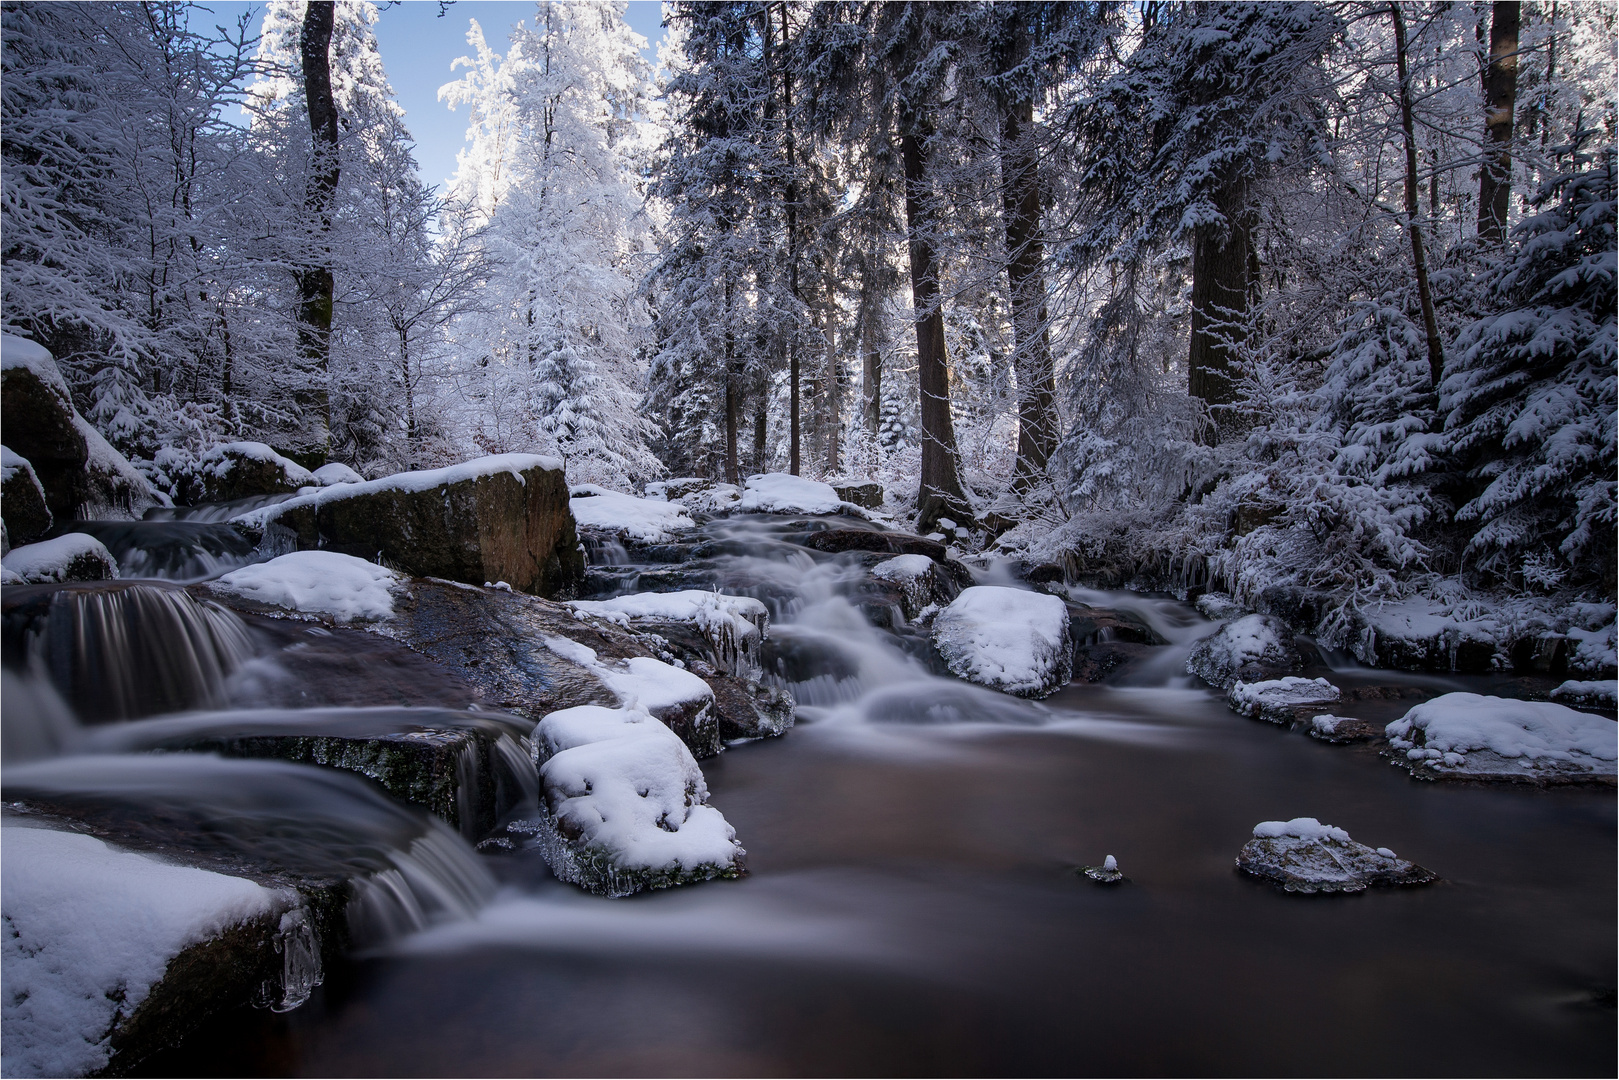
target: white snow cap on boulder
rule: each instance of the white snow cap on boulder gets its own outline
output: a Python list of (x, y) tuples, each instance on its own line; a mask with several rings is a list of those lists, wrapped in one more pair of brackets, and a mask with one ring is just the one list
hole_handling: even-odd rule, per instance
[(575, 485), (568, 505), (577, 525), (617, 534), (627, 539), (647, 543), (661, 543), (667, 541), (676, 530), (694, 528), (697, 523), (687, 515), (681, 503), (638, 497), (590, 485)]
[(951, 671), (960, 678), (1011, 694), (1026, 697), (1045, 697), (1067, 683), (1072, 671), (1072, 654), (1067, 606), (1061, 599), (1050, 595), (1002, 586), (975, 586), (966, 589), (933, 620), (932, 640)]
[(1221, 689), (1229, 689), (1239, 678), (1254, 682), (1270, 678), (1297, 667), (1299, 660), (1290, 628), (1281, 620), (1272, 616), (1254, 614), (1227, 622), (1214, 634), (1198, 642), (1188, 657), (1186, 671)]
[(688, 747), (666, 726), (641, 707), (581, 706), (548, 714), (535, 728), (535, 750), (541, 761), (542, 809), (557, 835), (546, 857), (559, 877), (601, 894), (620, 896), (647, 889), (740, 875), (744, 850), (736, 843), (735, 832), (717, 809), (707, 805), (708, 788)]
[(1395, 759), (1418, 776), (1430, 778), (1497, 779), (1552, 783), (1586, 780), (1614, 782), (1619, 751), (1619, 727), (1613, 720), (1548, 702), (1536, 702), (1459, 692), (1446, 694), (1416, 706), (1384, 729), (1393, 749), (1403, 754)]
[(830, 485), (803, 477), (784, 473), (767, 473), (748, 477), (737, 509), (743, 512), (759, 513), (812, 514), (831, 514), (840, 512), (846, 505)]
[(314, 470), (311, 474), (316, 482), (323, 486), (331, 486), (339, 484), (365, 483), (365, 479), (353, 469), (339, 462), (330, 462)]
[(225, 575), (211, 584), (212, 589), (291, 611), (330, 615), (340, 623), (357, 619), (384, 619), (393, 615), (393, 596), (403, 585), (400, 575), (388, 568), (337, 552), (313, 550), (289, 553), (265, 563), (246, 566)]
[(35, 584), (116, 579), (119, 575), (117, 561), (103, 544), (92, 536), (82, 533), (68, 533), (52, 539), (12, 549), (0, 564), (19, 579), (17, 583)]

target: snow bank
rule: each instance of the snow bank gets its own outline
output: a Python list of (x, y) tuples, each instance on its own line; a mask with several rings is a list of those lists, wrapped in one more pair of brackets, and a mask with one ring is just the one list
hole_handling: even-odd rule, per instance
[(329, 551), (310, 550), (291, 553), (260, 564), (245, 566), (212, 582), (211, 589), (293, 611), (330, 615), (340, 622), (358, 619), (384, 619), (393, 615), (393, 594), (403, 586), (400, 575), (389, 569), (358, 558)]
[(695, 521), (688, 516), (680, 503), (643, 498), (592, 487), (591, 494), (570, 498), (569, 506), (577, 525), (615, 533), (627, 538), (645, 543), (661, 543), (667, 541), (675, 530), (695, 527)]
[(364, 477), (349, 467), (338, 462), (330, 462), (313, 471), (311, 475), (316, 482), (323, 486), (332, 486), (340, 484), (356, 484), (365, 482)]
[(642, 707), (611, 708), (582, 706), (548, 714), (535, 728), (536, 753), (541, 762), (542, 808), (555, 832), (545, 854), (557, 876), (603, 895), (621, 896), (645, 889), (741, 875), (744, 851), (736, 842), (734, 831), (717, 809), (707, 805), (708, 791), (702, 773), (687, 747), (672, 731)]
[(932, 621), (933, 642), (950, 669), (958, 677), (1018, 696), (1043, 697), (1064, 686), (1070, 677), (1072, 661), (1067, 607), (1059, 597), (1001, 586), (976, 586), (966, 589)]
[(1588, 710), (1602, 710), (1612, 715), (1619, 704), (1619, 682), (1612, 680), (1578, 681), (1569, 680), (1561, 684), (1551, 692), (1550, 696), (1553, 701)]
[(1290, 725), (1295, 718), (1295, 710), (1307, 707), (1317, 707), (1338, 702), (1341, 697), (1340, 690), (1325, 679), (1309, 679), (1289, 675), (1281, 679), (1249, 683), (1238, 680), (1227, 692), (1228, 705), (1243, 716), (1258, 718), (1275, 724)]
[(1225, 690), (1240, 679), (1255, 681), (1297, 668), (1300, 662), (1290, 629), (1282, 620), (1266, 615), (1249, 615), (1226, 623), (1212, 635), (1197, 643), (1187, 660), (1186, 670), (1214, 686)]
[(262, 528), (281, 514), (294, 509), (317, 506), (330, 502), (369, 494), (394, 491), (418, 493), (487, 476), (509, 473), (521, 483), (525, 471), (535, 468), (558, 471), (564, 467), (561, 459), (547, 455), (505, 454), (489, 456), (435, 470), (424, 470), (400, 473), (370, 481), (337, 484), (239, 515), (231, 520), (256, 528)]
[(32, 584), (115, 579), (119, 576), (117, 561), (100, 541), (84, 533), (68, 533), (56, 538), (12, 549), (0, 563), (23, 582)]
[(1326, 892), (1359, 892), (1373, 885), (1422, 885), (1437, 879), (1430, 871), (1400, 858), (1385, 846), (1374, 849), (1351, 839), (1346, 830), (1319, 822), (1316, 818), (1302, 817), (1284, 821), (1260, 822), (1237, 858), (1238, 869), (1276, 884), (1288, 892), (1307, 894)]
[(1613, 781), (1619, 752), (1619, 727), (1614, 721), (1550, 702), (1533, 702), (1467, 693), (1450, 693), (1413, 707), (1403, 718), (1386, 725), (1385, 732), (1398, 761), (1422, 778), (1502, 779), (1549, 783), (1591, 779)]
[(0, 854), (0, 903), (4, 916), (3, 1070), (6, 1076), (79, 1076), (106, 1066), (115, 1023), (130, 1015), (162, 977), (170, 960), (189, 945), (209, 940), (230, 927), (288, 908), (288, 898), (250, 881), (207, 871), (169, 865), (145, 856), (118, 850), (93, 837), (67, 832), (12, 826), (4, 828)]
[(840, 512), (846, 505), (830, 485), (798, 476), (782, 473), (757, 474), (748, 478), (737, 509), (742, 512), (759, 513), (815, 514), (831, 514)]

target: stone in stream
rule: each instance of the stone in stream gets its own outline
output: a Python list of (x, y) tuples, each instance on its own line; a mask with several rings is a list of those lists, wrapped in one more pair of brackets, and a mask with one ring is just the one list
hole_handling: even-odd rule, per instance
[(42, 536), (52, 525), (53, 519), (46, 502), (45, 493), (30, 462), (7, 447), (0, 445), (0, 515), (6, 525), (7, 545), (28, 544)]
[(927, 606), (949, 603), (958, 592), (955, 583), (941, 571), (940, 565), (930, 558), (920, 554), (903, 554), (881, 561), (869, 573), (874, 580), (892, 587), (898, 594), (905, 617), (915, 621)]
[(1111, 886), (1121, 884), (1126, 880), (1113, 855), (1108, 855), (1100, 866), (1082, 866), (1075, 871), (1098, 885)]
[(862, 528), (829, 528), (808, 533), (800, 542), (803, 546), (826, 553), (837, 553), (847, 551), (867, 551), (922, 555), (942, 563), (948, 556), (945, 544), (916, 535)]
[(1432, 883), (1438, 877), (1423, 867), (1397, 857), (1389, 848), (1373, 848), (1352, 840), (1344, 829), (1322, 824), (1315, 818), (1296, 818), (1289, 821), (1262, 822), (1254, 828), (1253, 837), (1242, 849), (1235, 863), (1239, 870), (1279, 886), (1285, 892), (1301, 894), (1360, 892), (1371, 886), (1411, 886)]
[(1597, 712), (1607, 716), (1613, 716), (1619, 701), (1619, 682), (1612, 680), (1567, 680), (1552, 690), (1550, 697), (1555, 702), (1586, 711)]
[(1576, 783), (1615, 784), (1619, 744), (1619, 726), (1611, 719), (1556, 704), (1466, 693), (1448, 693), (1413, 707), (1400, 719), (1387, 724), (1388, 756), (1418, 779), (1507, 781), (1545, 786)]
[(679, 637), (689, 650), (705, 652), (709, 663), (731, 675), (758, 678), (761, 645), (768, 632), (768, 608), (758, 599), (701, 590), (683, 590), (674, 592), (624, 594), (605, 601), (571, 601), (567, 606), (581, 614), (594, 616), (642, 632), (655, 633), (671, 641)]
[(1063, 600), (1045, 594), (998, 586), (976, 586), (966, 589), (932, 621), (932, 642), (951, 672), (968, 681), (1023, 697), (1045, 697), (1065, 685), (1071, 676), (1072, 662), (1068, 610)]
[(1212, 635), (1198, 642), (1188, 657), (1186, 670), (1219, 689), (1228, 689), (1239, 680), (1253, 682), (1274, 679), (1301, 668), (1304, 662), (1293, 643), (1293, 632), (1281, 619), (1267, 615), (1249, 615), (1224, 624)]
[(118, 564), (109, 551), (95, 538), (84, 533), (72, 532), (51, 539), (14, 548), (4, 557), (3, 565), (7, 584), (38, 584), (103, 581), (118, 579)]
[(1386, 725), (1372, 721), (1330, 714), (1318, 714), (1310, 717), (1306, 732), (1313, 738), (1329, 743), (1341, 745), (1381, 738)]
[(370, 482), (339, 484), (249, 512), (232, 521), (256, 536), (275, 529), (299, 550), (322, 549), (388, 563), (416, 576), (444, 578), (476, 585), (502, 581), (518, 591), (550, 596), (572, 596), (585, 572), (559, 459), (516, 454), (482, 458), (445, 469), (399, 474)]
[(1239, 714), (1280, 725), (1291, 725), (1304, 714), (1316, 712), (1323, 706), (1337, 703), (1342, 697), (1340, 690), (1325, 679), (1290, 676), (1281, 679), (1253, 682), (1236, 681), (1227, 691), (1227, 700), (1230, 707)]

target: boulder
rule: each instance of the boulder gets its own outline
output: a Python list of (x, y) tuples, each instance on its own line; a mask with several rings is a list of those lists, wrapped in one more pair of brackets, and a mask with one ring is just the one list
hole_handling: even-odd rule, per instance
[(795, 703), (792, 695), (752, 681), (717, 673), (704, 677), (714, 694), (714, 710), (721, 740), (765, 738), (783, 736), (795, 723)]
[(832, 484), (832, 486), (840, 500), (870, 510), (880, 510), (884, 504), (885, 492), (882, 484), (875, 481)]
[(892, 588), (898, 593), (906, 619), (915, 620), (929, 605), (950, 603), (957, 591), (953, 582), (940, 573), (939, 565), (926, 556), (918, 554), (902, 554), (878, 563), (869, 573), (874, 580)]
[(1619, 682), (1612, 680), (1589, 680), (1585, 681), (1567, 680), (1551, 691), (1550, 697), (1552, 701), (1578, 709), (1599, 713), (1612, 718), (1619, 702)]
[(9, 544), (28, 544), (44, 535), (51, 526), (53, 519), (47, 504), (45, 493), (30, 462), (7, 447), (0, 445), (0, 515), (5, 522)]
[(10, 334), (0, 335), (0, 426), (4, 429), (6, 444), (32, 464), (53, 518), (71, 520), (89, 496), (86, 469), (88, 451), (68, 389), (48, 350), (36, 343)]
[(701, 590), (683, 590), (674, 592), (625, 594), (605, 601), (571, 601), (568, 606), (579, 614), (601, 618), (641, 632), (654, 633), (684, 646), (683, 656), (695, 652), (709, 663), (731, 675), (755, 679), (760, 671), (760, 647), (768, 632), (768, 608), (758, 599)]
[(647, 483), (643, 489), (645, 497), (652, 499), (661, 499), (672, 502), (717, 486), (717, 481), (700, 477), (683, 477)]
[(1231, 597), (1225, 593), (1209, 592), (1199, 597), (1196, 602), (1197, 610), (1207, 618), (1218, 622), (1231, 620), (1242, 616), (1246, 610)]
[(1040, 593), (999, 586), (976, 586), (965, 589), (932, 622), (932, 642), (951, 672), (960, 678), (1022, 697), (1045, 697), (1064, 686), (1071, 676), (1072, 660), (1068, 611), (1063, 600)]
[(261, 442), (234, 442), (214, 447), (197, 460), (188, 472), (176, 477), (176, 494), (181, 501), (189, 503), (223, 502), (260, 496), (295, 493), (301, 488), (322, 483), (313, 473)]
[(837, 553), (847, 551), (865, 551), (922, 555), (941, 562), (947, 558), (947, 550), (944, 544), (920, 536), (870, 529), (851, 528), (847, 529), (827, 529), (808, 533), (800, 542), (803, 546), (826, 553)]
[(1384, 729), (1389, 740), (1387, 755), (1417, 778), (1435, 780), (1486, 780), (1528, 783), (1543, 786), (1573, 783), (1615, 784), (1619, 752), (1619, 727), (1613, 720), (1557, 704), (1464, 693), (1448, 693), (1416, 706)]
[(680, 503), (648, 498), (640, 498), (591, 485), (576, 485), (571, 491), (568, 506), (579, 528), (591, 534), (633, 544), (658, 544), (666, 542), (682, 530), (693, 528), (695, 524)]
[(1303, 661), (1293, 642), (1293, 632), (1281, 619), (1267, 615), (1250, 615), (1224, 624), (1216, 633), (1198, 642), (1188, 657), (1186, 670), (1219, 689), (1228, 689), (1239, 680), (1253, 682), (1274, 679), (1303, 667)]
[(1230, 707), (1242, 715), (1281, 725), (1291, 725), (1303, 712), (1314, 713), (1324, 706), (1337, 703), (1341, 698), (1340, 690), (1325, 679), (1308, 679), (1289, 675), (1281, 679), (1247, 683), (1239, 680), (1228, 689), (1227, 698)]
[(1235, 862), (1239, 870), (1277, 885), (1285, 892), (1299, 894), (1360, 892), (1371, 886), (1417, 886), (1437, 881), (1437, 876), (1423, 867), (1397, 857), (1389, 848), (1373, 848), (1352, 840), (1344, 829), (1322, 824), (1315, 818), (1296, 818), (1286, 822), (1276, 821), (1259, 823)]
[(584, 567), (560, 460), (532, 455), (500, 455), (438, 470), (405, 473), (359, 484), (339, 484), (250, 512), (232, 520), (251, 533), (281, 528), (298, 549), (327, 549), (373, 561), (384, 561), (412, 575), (478, 584), (502, 582), (519, 591), (554, 597), (573, 595), (583, 576)]
[(1154, 646), (1170, 644), (1141, 618), (1127, 611), (1097, 608), (1071, 603), (1069, 607), (1071, 634), (1077, 647), (1113, 642), (1121, 642)]
[(785, 473), (770, 473), (751, 476), (747, 478), (736, 509), (744, 513), (808, 514), (815, 515), (843, 513), (845, 507), (844, 502), (830, 485), (804, 477)]
[(118, 562), (95, 537), (74, 531), (49, 540), (14, 548), (4, 556), (3, 567), (14, 574), (19, 584), (40, 584), (113, 580), (119, 577)]
[(1313, 738), (1329, 743), (1342, 745), (1381, 738), (1384, 732), (1384, 724), (1357, 718), (1325, 714), (1311, 716), (1306, 732)]

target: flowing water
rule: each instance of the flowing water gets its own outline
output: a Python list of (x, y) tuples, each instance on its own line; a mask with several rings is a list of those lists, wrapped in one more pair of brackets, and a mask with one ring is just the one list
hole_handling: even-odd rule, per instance
[[(799, 725), (783, 738), (738, 744), (703, 765), (712, 795), (748, 850), (749, 878), (614, 900), (589, 897), (551, 878), (536, 850), (484, 854), (350, 777), (300, 766), (128, 754), (195, 730), (255, 731), (280, 722), (288, 680), (331, 704), (343, 656), (364, 668), (368, 636), (239, 620), (245, 651), (228, 619), (149, 597), (41, 600), (33, 622), (7, 625), (7, 663), (33, 674), (7, 676), (7, 757), (16, 701), (41, 718), (18, 741), (37, 761), (6, 772), (6, 788), (50, 795), (65, 807), (111, 803), (209, 832), (217, 860), (272, 850), (289, 865), (373, 881), (359, 949), (296, 1011), (234, 1010), (142, 1068), (149, 1075), (602, 1075), (1426, 1072), (1612, 1074), (1615, 1063), (1615, 799), (1612, 791), (1418, 784), (1363, 747), (1334, 747), (1238, 716), (1183, 672), (1190, 644), (1215, 626), (1171, 599), (1070, 589), (1071, 600), (1127, 614), (1161, 639), (1098, 684), (1075, 683), (1040, 703), (1009, 698), (946, 677), (926, 637), (865, 574), (870, 557), (821, 554), (802, 543), (810, 532), (848, 521), (765, 517), (711, 522), (695, 542), (638, 565), (623, 548), (592, 553), (596, 592), (711, 586), (764, 599), (773, 614), (764, 674), (799, 700)], [(206, 706), (215, 712), (82, 730), (50, 697), (78, 677), (53, 664), (57, 614), (74, 627), (185, 624), (185, 644), (167, 649), (189, 703), (144, 709), (131, 689), (120, 717)], [(1435, 870), (1443, 880), (1430, 888), (1311, 899), (1286, 895), (1234, 873), (1233, 858), (1259, 820), (1313, 815)], [(1324, 655), (1339, 684), (1490, 691), (1509, 680), (1376, 672)], [(462, 708), (426, 668), (361, 683), (365, 695), (419, 688), (408, 704)], [(410, 722), (411, 710), (322, 710), (298, 722), (353, 731)], [(1073, 873), (1112, 854), (1129, 882), (1105, 889)], [(1397, 717), (1409, 703), (1372, 701), (1366, 718)], [(985, 583), (1011, 583), (1004, 565), (974, 570)], [(300, 667), (298, 648), (324, 650), (322, 665)]]

